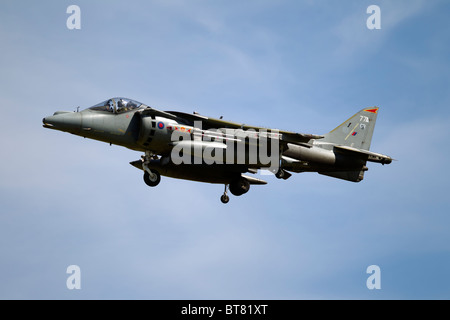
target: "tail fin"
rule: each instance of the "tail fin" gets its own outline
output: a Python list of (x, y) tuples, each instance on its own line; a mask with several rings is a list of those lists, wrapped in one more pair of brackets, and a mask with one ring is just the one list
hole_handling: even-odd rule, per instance
[(347, 120), (330, 132), (324, 135), (324, 138), (320, 141), (334, 143), (332, 144), (347, 146), (358, 149), (369, 150), (379, 109), (378, 107), (373, 107), (371, 108), (367, 108), (360, 111)]

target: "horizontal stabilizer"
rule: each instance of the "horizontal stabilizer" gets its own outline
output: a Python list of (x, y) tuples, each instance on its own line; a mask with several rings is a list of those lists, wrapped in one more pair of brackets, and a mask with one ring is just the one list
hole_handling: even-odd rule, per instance
[(327, 172), (319, 172), (319, 174), (328, 176), (343, 180), (345, 180), (353, 182), (359, 182), (363, 180), (364, 178), (364, 174), (365, 170), (363, 169), (361, 170), (347, 171)]
[(362, 157), (368, 161), (380, 163), (385, 164), (389, 164), (391, 163), (393, 159), (389, 156), (373, 152), (367, 150), (359, 149), (347, 146), (335, 146), (334, 148), (341, 152), (353, 154), (362, 156)]

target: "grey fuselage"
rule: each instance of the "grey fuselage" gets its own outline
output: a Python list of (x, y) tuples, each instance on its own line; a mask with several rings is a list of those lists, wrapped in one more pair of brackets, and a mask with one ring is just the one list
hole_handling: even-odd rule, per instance
[[(121, 146), (155, 156), (148, 164), (149, 168), (157, 171), (162, 175), (176, 178), (213, 183), (229, 183), (241, 177), (242, 173), (253, 171), (268, 166), (259, 161), (250, 163), (248, 156), (243, 162), (231, 164), (227, 162), (210, 164), (201, 163), (183, 164), (174, 164), (171, 158), (171, 153), (179, 141), (173, 139), (173, 131), (181, 131), (191, 137), (196, 130), (203, 136), (207, 135), (207, 131), (194, 127), (193, 117), (201, 117), (178, 112), (159, 111), (142, 104), (129, 108), (117, 109), (115, 100), (109, 100), (114, 102), (110, 107), (104, 103), (79, 112), (57, 112), (53, 115), (43, 119), (44, 127), (67, 132), (87, 138)], [(363, 179), (367, 161), (390, 163), (390, 157), (355, 148), (354, 143), (344, 146), (333, 142), (333, 138), (345, 142), (361, 137), (363, 133), (368, 136), (369, 145), (376, 117), (376, 111), (373, 120), (360, 114), (371, 116), (371, 111), (367, 108), (348, 120), (348, 125), (344, 123), (323, 139), (309, 139), (304, 136), (297, 142), (283, 141), (283, 134), (279, 135), (279, 149), (270, 151), (278, 154), (277, 170), (295, 172), (316, 172), (344, 180), (358, 182)], [(186, 143), (194, 144), (198, 142), (203, 149), (211, 147), (222, 147), (227, 139), (205, 142), (193, 139)], [(233, 134), (241, 130), (233, 124), (229, 128), (224, 121), (223, 127), (218, 126), (214, 129), (230, 130)], [(206, 118), (206, 130), (211, 128), (213, 124), (222, 123), (220, 119), (210, 120)], [(264, 181), (255, 178), (245, 177), (251, 184), (264, 184)], [(135, 167), (144, 170), (142, 161), (138, 160), (130, 163)], [(361, 119), (360, 127), (353, 127), (353, 119)], [(298, 137), (287, 132), (284, 137), (291, 139)], [(235, 160), (240, 151), (236, 148), (234, 154)], [(353, 134), (349, 128), (353, 128)]]

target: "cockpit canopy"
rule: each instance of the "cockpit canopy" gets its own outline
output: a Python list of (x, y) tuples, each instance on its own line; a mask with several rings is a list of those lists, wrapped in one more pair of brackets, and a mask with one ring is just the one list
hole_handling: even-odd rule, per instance
[(126, 98), (120, 97), (115, 97), (117, 98), (112, 98), (97, 104), (89, 108), (89, 109), (99, 111), (104, 111), (114, 113), (119, 113), (126, 112), (131, 110), (136, 109), (143, 105), (143, 104), (137, 101)]

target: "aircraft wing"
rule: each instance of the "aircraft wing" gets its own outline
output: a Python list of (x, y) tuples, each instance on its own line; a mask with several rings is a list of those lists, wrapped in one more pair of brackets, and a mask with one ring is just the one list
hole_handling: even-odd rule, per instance
[(202, 121), (202, 129), (221, 128), (226, 128), (248, 130), (252, 129), (258, 131), (262, 130), (271, 131), (277, 130), (280, 135), (280, 140), (287, 143), (302, 144), (306, 143), (312, 139), (320, 139), (324, 137), (319, 135), (296, 133), (284, 130), (272, 129), (257, 126), (253, 126), (215, 118), (203, 116), (195, 113), (194, 114), (190, 114), (179, 112), (170, 111), (169, 113), (177, 116), (191, 122), (198, 121)]
[(178, 116), (168, 112), (162, 111), (149, 107), (148, 107), (138, 112), (143, 116), (152, 116), (152, 115), (156, 116), (165, 117), (170, 119), (177, 120), (178, 118)]
[(280, 140), (287, 142), (295, 144), (302, 144), (302, 145), (306, 143), (310, 140), (313, 139), (321, 139), (325, 137), (321, 135), (307, 134), (295, 133), (287, 131), (279, 131), (282, 135), (282, 139)]

